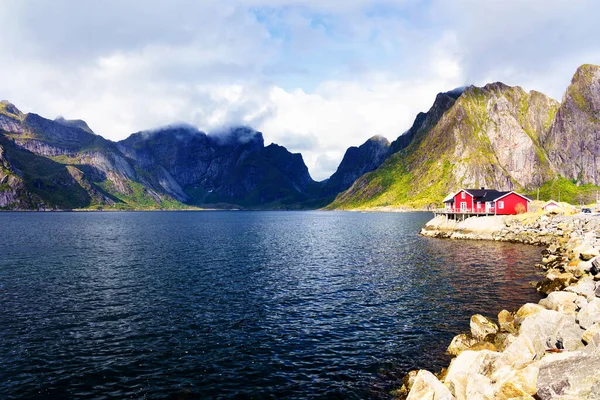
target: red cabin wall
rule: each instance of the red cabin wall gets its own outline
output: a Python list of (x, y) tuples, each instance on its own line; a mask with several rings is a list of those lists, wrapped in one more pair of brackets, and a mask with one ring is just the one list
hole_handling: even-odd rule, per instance
[[(512, 193), (496, 201), (496, 215), (513, 215), (517, 214), (516, 208), (518, 204), (522, 204), (525, 208), (526, 213), (528, 210), (528, 201), (514, 193)], [(499, 201), (504, 201), (504, 208), (500, 209), (498, 206)]]
[[(454, 211), (459, 212), (461, 208), (460, 207), (460, 203), (463, 202), (467, 202), (466, 206), (468, 211), (471, 212), (473, 209), (473, 199), (471, 195), (463, 190), (456, 194), (454, 198)], [(465, 195), (465, 199), (462, 199), (461, 195), (464, 191)]]

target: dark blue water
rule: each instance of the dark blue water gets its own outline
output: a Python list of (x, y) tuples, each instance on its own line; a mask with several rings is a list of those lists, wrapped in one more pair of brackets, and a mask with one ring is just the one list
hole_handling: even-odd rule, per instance
[(469, 318), (473, 313), (495, 314), (503, 308), (512, 309), (538, 297), (529, 282), (537, 278), (533, 265), (540, 259), (540, 248), (511, 244), (441, 240), (416, 235), (431, 213), (373, 214), (327, 212), (154, 212), (150, 213), (0, 213), (0, 398), (25, 398), (385, 398), (405, 371), (420, 367), (436, 369), (448, 362), (444, 350), (454, 334), (468, 329)]

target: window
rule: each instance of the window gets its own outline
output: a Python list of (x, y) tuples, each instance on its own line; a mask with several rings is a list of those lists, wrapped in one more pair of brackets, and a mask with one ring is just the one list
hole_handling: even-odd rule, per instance
[(504, 202), (502, 201), (498, 201), (498, 203), (497, 204), (499, 209), (504, 209)]
[(489, 210), (492, 206), (491, 202), (486, 202), (486, 209), (487, 209)]
[(477, 202), (477, 208), (480, 209), (481, 207), (481, 202)]
[(465, 199), (465, 192), (463, 192), (465, 191), (461, 192), (461, 199)]

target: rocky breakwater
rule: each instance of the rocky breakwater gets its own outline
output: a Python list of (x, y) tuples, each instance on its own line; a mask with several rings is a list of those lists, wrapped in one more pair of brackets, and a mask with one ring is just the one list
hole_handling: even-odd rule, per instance
[[(479, 315), (472, 316), (470, 323), (470, 332), (458, 335), (452, 340), (447, 351), (454, 357), (448, 368), (435, 375), (425, 370), (413, 371), (404, 378), (404, 385), (396, 394), (402, 398), (415, 399), (600, 399), (600, 234), (599, 230), (600, 218), (577, 216), (570, 217), (538, 215), (529, 219), (504, 218), (493, 232), (486, 232), (494, 240), (520, 241), (546, 245), (541, 266), (546, 272), (546, 277), (537, 285), (537, 289), (548, 296), (537, 303), (527, 303), (515, 312), (503, 310), (494, 319)], [(464, 238), (475, 234), (462, 231), (457, 237)], [(444, 236), (450, 232), (442, 229)]]

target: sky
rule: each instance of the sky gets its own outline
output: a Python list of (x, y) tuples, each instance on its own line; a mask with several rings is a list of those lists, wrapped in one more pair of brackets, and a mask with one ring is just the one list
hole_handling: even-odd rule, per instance
[(13, 103), (24, 112), (34, 112), (48, 118), (84, 119), (96, 133), (113, 140), (125, 139), (130, 133), (176, 123), (189, 123), (208, 133), (230, 126), (245, 125), (263, 132), (266, 144), (274, 142), (302, 154), (314, 180), (326, 179), (334, 172), (348, 147), (360, 145), (375, 134), (394, 140), (409, 128), (418, 112), (429, 110), (437, 93), (458, 87), (498, 81), (544, 92), (559, 101), (577, 67), (585, 63), (600, 64), (600, 23), (600, 2), (593, 0), (245, 0), (51, 0), (0, 0), (0, 97)]

